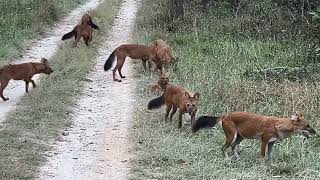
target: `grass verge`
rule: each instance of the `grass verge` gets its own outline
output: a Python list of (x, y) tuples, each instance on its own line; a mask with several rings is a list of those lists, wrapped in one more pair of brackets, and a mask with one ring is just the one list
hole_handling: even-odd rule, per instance
[(0, 51), (0, 64), (6, 64), (12, 61), (20, 56), (26, 46), (30, 45), (32, 40), (34, 40), (38, 36), (42, 36), (47, 27), (51, 25), (65, 15), (71, 9), (86, 1), (84, 0), (23, 0), (21, 1), (1, 1), (0, 6), (0, 44), (2, 44)]
[(87, 48), (82, 41), (77, 48), (72, 48), (72, 42), (68, 42), (61, 46), (50, 62), (55, 73), (47, 77), (43, 77), (38, 87), (22, 98), (17, 107), (17, 109), (9, 114), (0, 133), (0, 175), (1, 179), (23, 179), (34, 178), (38, 172), (38, 168), (45, 162), (45, 152), (51, 148), (50, 144), (60, 138), (62, 130), (72, 124), (72, 118), (70, 114), (73, 106), (77, 103), (76, 99), (80, 94), (88, 72), (93, 67), (99, 46), (102, 42), (100, 38), (106, 34), (108, 29), (113, 21), (121, 1), (115, 0), (107, 0), (100, 5), (93, 13), (95, 14), (94, 19), (102, 30), (96, 34), (90, 48)]
[[(219, 115), (234, 111), (250, 111), (260, 114), (290, 117), (293, 111), (300, 110), (316, 129), (320, 126), (317, 122), (319, 116), (320, 90), (318, 81), (290, 81), (285, 79), (281, 82), (266, 80), (255, 81), (242, 76), (246, 71), (258, 67), (259, 69), (275, 67), (295, 67), (304, 66), (307, 58), (306, 51), (308, 44), (307, 40), (289, 37), (281, 38), (276, 35), (267, 34), (267, 38), (260, 37), (256, 34), (251, 34), (244, 28), (245, 36), (239, 32), (235, 34), (224, 31), (240, 24), (236, 24), (246, 19), (236, 19), (222, 9), (217, 9), (207, 18), (196, 11), (196, 6), (186, 7), (186, 20), (192, 16), (193, 20), (186, 24), (183, 19), (177, 26), (182, 26), (182, 30), (176, 30), (170, 33), (164, 30), (165, 25), (160, 21), (166, 18), (166, 12), (163, 7), (167, 1), (156, 2), (149, 0), (144, 0), (138, 14), (136, 40), (141, 43), (149, 43), (159, 37), (165, 39), (173, 48), (179, 59), (177, 72), (171, 72), (170, 79), (172, 83), (180, 85), (192, 91), (200, 93), (200, 102), (197, 116), (206, 115)], [(246, 140), (241, 143), (240, 150), (240, 160), (236, 161), (223, 159), (221, 149), (224, 142), (224, 134), (222, 128), (218, 126), (214, 129), (202, 131), (196, 134), (192, 135), (190, 125), (184, 125), (181, 130), (177, 130), (177, 114), (174, 118), (176, 122), (164, 124), (164, 109), (150, 111), (146, 109), (148, 101), (156, 97), (150, 94), (147, 87), (149, 83), (157, 82), (157, 75), (146, 76), (141, 72), (137, 72), (139, 79), (136, 90), (136, 99), (138, 103), (134, 119), (134, 127), (132, 131), (132, 141), (134, 145), (135, 158), (131, 162), (131, 179), (267, 179), (271, 178), (316, 179), (320, 176), (319, 152), (320, 138), (316, 137), (306, 141), (300, 137), (296, 136), (277, 143), (272, 154), (273, 158), (272, 162), (266, 163), (259, 158), (260, 145), (259, 141), (251, 140)], [(190, 124), (189, 117), (184, 119)], [(249, 12), (246, 17), (251, 19)], [(194, 26), (192, 22), (199, 23)], [(228, 20), (222, 19), (228, 16)]]

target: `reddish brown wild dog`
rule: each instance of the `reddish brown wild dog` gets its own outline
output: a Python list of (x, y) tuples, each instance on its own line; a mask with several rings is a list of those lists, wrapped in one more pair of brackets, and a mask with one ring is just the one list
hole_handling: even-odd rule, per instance
[(84, 14), (79, 24), (70, 32), (64, 35), (63, 34), (62, 40), (64, 40), (72, 38), (74, 35), (75, 39), (74, 46), (76, 47), (78, 42), (79, 42), (81, 38), (82, 36), (84, 40), (86, 45), (89, 46), (89, 44), (92, 40), (92, 36), (93, 31), (92, 28), (97, 29), (99, 29), (99, 27), (93, 23), (91, 18), (88, 14)]
[(165, 65), (174, 64), (176, 59), (172, 52), (171, 48), (167, 44), (166, 42), (161, 39), (157, 39), (154, 44), (156, 47), (156, 51), (157, 55), (155, 59), (153, 59), (158, 69), (161, 69), (163, 65)]
[(148, 103), (148, 109), (152, 109), (159, 108), (163, 105), (165, 104), (166, 106), (165, 122), (167, 122), (168, 117), (171, 110), (170, 118), (170, 122), (172, 119), (178, 108), (179, 110), (179, 115), (178, 128), (182, 128), (182, 118), (183, 114), (188, 113), (191, 117), (191, 124), (195, 123), (195, 116), (197, 111), (199, 98), (199, 93), (194, 94), (190, 92), (179, 86), (173, 85), (168, 85), (165, 90), (162, 96), (159, 97), (152, 100)]
[(230, 147), (237, 158), (236, 146), (238, 146), (243, 139), (257, 139), (261, 141), (261, 156), (264, 157), (270, 158), (273, 145), (276, 141), (281, 140), (287, 138), (296, 133), (300, 134), (308, 138), (312, 135), (316, 133), (315, 131), (304, 118), (300, 112), (296, 112), (291, 118), (282, 118), (271, 116), (258, 115), (253, 113), (247, 112), (232, 112), (220, 117), (201, 116), (194, 124), (192, 128), (194, 133), (195, 132), (202, 128), (208, 127), (212, 127), (221, 120), (222, 122), (222, 126), (225, 134), (226, 140), (225, 144), (222, 149), (223, 154), (227, 157), (226, 149)]
[(0, 70), (0, 84), (1, 82), (0, 89), (0, 94), (1, 98), (5, 101), (10, 99), (9, 98), (5, 98), (3, 94), (3, 90), (7, 87), (8, 84), (11, 79), (16, 80), (24, 80), (26, 85), (25, 89), (28, 94), (28, 87), (30, 82), (32, 83), (33, 87), (36, 87), (36, 85), (32, 78), (35, 74), (41, 74), (39, 73), (49, 74), (53, 72), (53, 70), (49, 67), (48, 60), (44, 58), (42, 58), (40, 63), (32, 63), (34, 62), (11, 65), (6, 65), (1, 67)]
[[(121, 71), (125, 61), (126, 57), (129, 57), (133, 59), (141, 59), (144, 68), (146, 71), (146, 66), (147, 60), (149, 64), (150, 60), (155, 58), (156, 56), (156, 50), (154, 45), (145, 45), (129, 44), (125, 44), (116, 48), (112, 53), (107, 60), (104, 65), (104, 69), (105, 71), (110, 70), (112, 66), (116, 56), (117, 62), (115, 67), (113, 70), (113, 80), (116, 81), (121, 82), (121, 79), (117, 79), (116, 76), (116, 71), (118, 71), (120, 76), (120, 78), (125, 78), (125, 76), (123, 76)], [(150, 68), (150, 64), (149, 65)]]

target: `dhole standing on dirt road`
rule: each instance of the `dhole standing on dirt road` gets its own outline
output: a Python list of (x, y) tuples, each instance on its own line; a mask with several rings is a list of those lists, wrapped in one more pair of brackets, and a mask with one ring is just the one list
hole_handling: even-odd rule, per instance
[(30, 81), (32, 83), (33, 87), (36, 87), (36, 85), (32, 78), (35, 74), (39, 74), (42, 73), (46, 74), (50, 74), (54, 71), (49, 67), (48, 60), (44, 58), (42, 58), (40, 63), (32, 63), (34, 62), (11, 65), (6, 65), (0, 68), (0, 84), (1, 82), (0, 89), (0, 96), (4, 101), (9, 100), (9, 98), (5, 98), (3, 94), (3, 90), (7, 87), (8, 84), (11, 79), (16, 80), (24, 80), (26, 84), (25, 88), (26, 92), (27, 94)]
[(87, 14), (84, 14), (82, 17), (81, 22), (70, 32), (64, 35), (63, 34), (62, 40), (64, 40), (72, 38), (74, 35), (75, 39), (74, 46), (76, 47), (78, 42), (79, 42), (81, 38), (82, 36), (84, 40), (86, 45), (89, 46), (89, 44), (92, 40), (92, 35), (93, 31), (92, 28), (97, 29), (99, 29), (99, 27), (92, 22), (92, 18)]

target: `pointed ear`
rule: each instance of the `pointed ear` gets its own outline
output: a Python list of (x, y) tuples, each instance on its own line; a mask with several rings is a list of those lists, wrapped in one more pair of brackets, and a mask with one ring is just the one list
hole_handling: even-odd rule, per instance
[(48, 64), (48, 60), (45, 58), (41, 58), (41, 61), (39, 62), (46, 64)]
[(185, 96), (188, 98), (190, 98), (190, 96), (188, 92), (185, 92)]
[(195, 99), (198, 100), (199, 100), (200, 94), (198, 93), (197, 92), (194, 96)]

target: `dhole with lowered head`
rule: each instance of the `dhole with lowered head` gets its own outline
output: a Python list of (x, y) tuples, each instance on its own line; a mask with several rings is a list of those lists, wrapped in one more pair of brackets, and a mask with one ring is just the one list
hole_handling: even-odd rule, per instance
[(3, 90), (6, 88), (8, 84), (11, 79), (16, 80), (24, 80), (26, 85), (25, 89), (28, 94), (28, 87), (30, 82), (32, 83), (33, 87), (36, 87), (36, 85), (32, 78), (35, 74), (41, 74), (39, 73), (49, 74), (53, 72), (48, 63), (48, 59), (42, 58), (40, 63), (33, 63), (35, 62), (26, 63), (11, 65), (6, 65), (1, 67), (0, 70), (0, 96), (4, 101), (9, 100), (9, 98), (5, 98), (3, 94)]
[(225, 134), (226, 140), (225, 144), (222, 149), (223, 154), (227, 157), (226, 149), (230, 147), (237, 158), (236, 146), (240, 144), (243, 139), (257, 139), (261, 141), (261, 156), (264, 157), (270, 158), (273, 145), (276, 141), (281, 140), (287, 138), (296, 133), (300, 134), (308, 138), (312, 135), (316, 133), (315, 131), (304, 118), (300, 112), (296, 112), (291, 118), (282, 118), (271, 116), (258, 115), (253, 113), (247, 112), (231, 112), (231, 113), (218, 117), (202, 116), (194, 123), (192, 128), (193, 132), (197, 132), (199, 129), (207, 127), (212, 127), (219, 122), (222, 121), (222, 126)]

